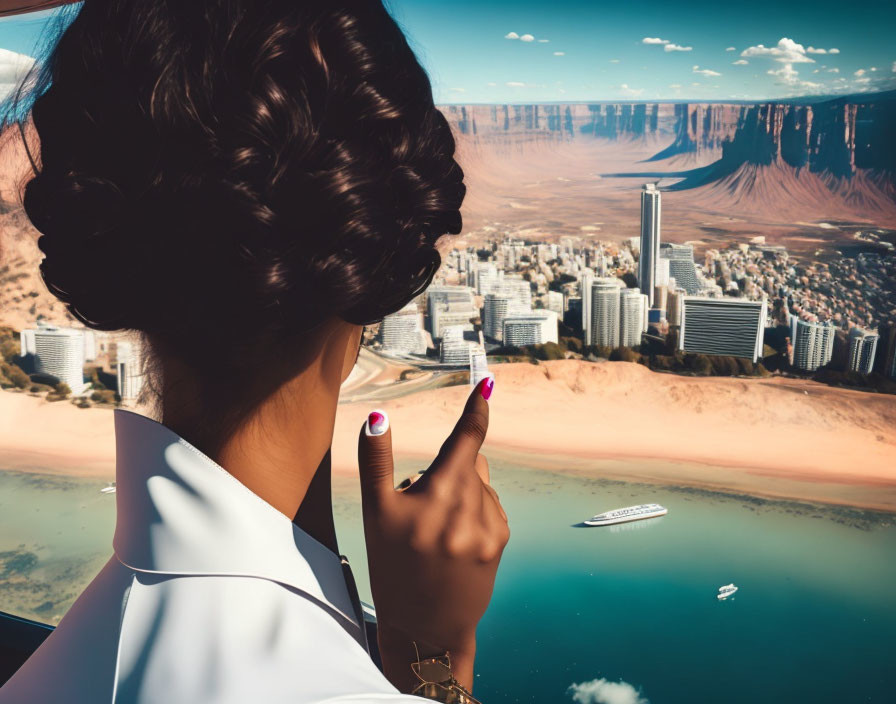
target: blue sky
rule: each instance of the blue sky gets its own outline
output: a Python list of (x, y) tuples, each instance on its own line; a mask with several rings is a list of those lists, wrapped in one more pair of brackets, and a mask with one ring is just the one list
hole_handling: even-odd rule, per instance
[[(812, 3), (757, 0), (745, 4), (717, 0), (612, 2), (567, 0), (386, 0), (433, 79), (438, 103), (575, 101), (633, 99), (757, 99), (879, 90), (896, 87), (896, 3), (877, 0), (849, 5), (821, 0)], [(0, 85), (15, 72), (7, 64), (17, 61), (10, 53), (34, 56), (36, 42), (49, 13), (38, 13), (35, 17), (0, 19), (0, 63)]]

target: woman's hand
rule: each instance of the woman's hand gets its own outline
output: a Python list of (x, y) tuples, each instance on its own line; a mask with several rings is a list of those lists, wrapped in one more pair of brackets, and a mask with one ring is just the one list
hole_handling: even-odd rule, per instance
[(373, 412), (361, 431), (359, 450), (363, 513), (372, 593), (377, 612), (380, 648), (387, 677), (402, 691), (409, 691), (418, 683), (409, 666), (416, 660), (415, 642), (422, 657), (451, 652), (453, 674), (467, 689), (472, 687), (475, 630), (491, 599), (498, 564), (509, 536), (507, 518), (489, 481), (488, 461), (478, 453), (487, 432), (492, 379), (485, 379), (474, 389), (455, 428), (426, 472), (403, 492), (394, 488), (390, 422), (382, 412)]

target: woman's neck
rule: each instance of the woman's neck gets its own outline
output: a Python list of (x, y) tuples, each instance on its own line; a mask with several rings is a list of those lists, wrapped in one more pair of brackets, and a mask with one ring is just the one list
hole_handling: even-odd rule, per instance
[(329, 448), (331, 443), (340, 386), (354, 362), (360, 332), (339, 326), (318, 332), (314, 353), (305, 355), (300, 371), (279, 384), (272, 383), (270, 372), (264, 382), (275, 390), (249, 406), (252, 410), (233, 421), (234, 413), (216, 407), (190, 378), (190, 371), (171, 359), (164, 362), (162, 372), (161, 422), (207, 454), (248, 488), (334, 552), (338, 553), (332, 513)]

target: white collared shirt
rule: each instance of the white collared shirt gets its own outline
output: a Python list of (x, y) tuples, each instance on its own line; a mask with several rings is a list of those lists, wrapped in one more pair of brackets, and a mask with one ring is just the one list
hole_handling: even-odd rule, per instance
[(0, 691), (0, 704), (87, 703), (143, 704), (262, 703), (319, 704), (325, 702), (399, 704), (425, 701), (396, 691), (369, 658), (357, 596), (347, 588), (344, 562), (210, 459), (165, 426), (131, 412), (116, 409), (117, 481), (117, 521), (113, 544), (114, 555), (71, 608), (47, 640)]

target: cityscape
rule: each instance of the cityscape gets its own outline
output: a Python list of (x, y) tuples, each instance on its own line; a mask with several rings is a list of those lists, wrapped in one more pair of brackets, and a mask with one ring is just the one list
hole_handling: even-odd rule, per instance
[[(874, 389), (896, 392), (896, 347), (896, 290), (890, 283), (896, 274), (892, 257), (868, 251), (827, 263), (801, 263), (781, 245), (766, 245), (761, 237), (723, 249), (707, 248), (699, 264), (693, 245), (662, 242), (662, 192), (651, 182), (641, 188), (641, 233), (618, 244), (563, 238), (558, 242), (529, 242), (511, 238), (486, 240), (481, 247), (449, 250), (435, 279), (425, 292), (370, 330), (365, 340), (373, 350), (412, 364), (453, 368), (485, 368), (483, 358), (490, 356), (509, 362), (537, 348), (548, 358), (580, 357), (640, 360), (621, 350), (641, 352), (640, 361), (655, 369), (674, 370), (662, 358), (677, 358), (682, 372), (726, 374), (718, 366), (698, 364), (701, 357), (731, 358), (742, 362), (728, 366), (728, 374), (811, 373), (830, 368), (838, 381), (866, 387), (868, 377), (875, 374)], [(143, 386), (140, 346), (136, 339), (41, 320), (19, 333), (20, 351), (13, 363), (50, 387), (46, 392), (57, 395), (60, 383), (81, 404), (137, 401)], [(471, 372), (471, 384), (480, 378)]]

